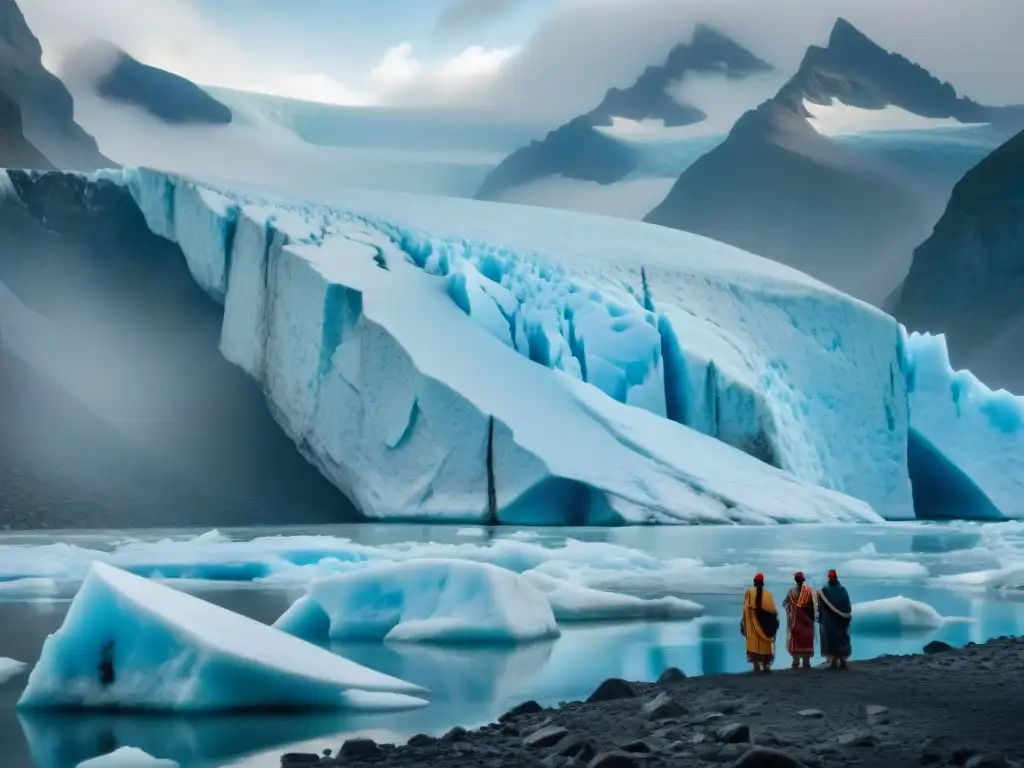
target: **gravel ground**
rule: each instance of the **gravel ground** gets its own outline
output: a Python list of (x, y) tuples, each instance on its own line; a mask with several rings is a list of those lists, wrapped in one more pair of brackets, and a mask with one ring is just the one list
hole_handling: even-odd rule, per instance
[(587, 702), (566, 703), (555, 709), (544, 709), (529, 701), (492, 724), (471, 732), (456, 728), (440, 740), (421, 735), (400, 748), (357, 739), (344, 743), (333, 757), (293, 754), (282, 756), (282, 768), (327, 768), (331, 766), (471, 767), (634, 768), (733, 766), (740, 768), (816, 768), (820, 766), (855, 766), (865, 768), (944, 767), (995, 768), (1024, 765), (1024, 725), (1024, 639), (1001, 639), (960, 649), (934, 644), (925, 655), (882, 658), (850, 665), (849, 670), (777, 670), (766, 676), (742, 675), (686, 678), (676, 670), (668, 670), (656, 684), (635, 684), (614, 680), (604, 682)]

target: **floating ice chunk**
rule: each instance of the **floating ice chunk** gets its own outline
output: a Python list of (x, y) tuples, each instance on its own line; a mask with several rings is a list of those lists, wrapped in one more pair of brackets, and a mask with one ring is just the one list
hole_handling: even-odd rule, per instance
[(544, 595), (519, 574), (488, 564), (451, 560), (415, 560), (341, 575), (317, 582), (273, 625), (283, 631), (308, 639), (382, 639), (392, 641), (500, 643), (523, 642), (555, 637), (559, 634), (554, 615)]
[(122, 747), (111, 753), (87, 760), (78, 764), (76, 768), (178, 768), (179, 764), (171, 760), (158, 759), (139, 749), (132, 747)]
[(3, 685), (21, 673), (27, 665), (24, 663), (10, 658), (0, 657), (0, 685)]
[(900, 596), (855, 604), (852, 608), (853, 620), (851, 628), (857, 631), (863, 631), (884, 633), (888, 632), (897, 633), (902, 630), (930, 630), (937, 629), (956, 619), (948, 619), (939, 614), (932, 606)]
[(843, 564), (840, 570), (844, 576), (849, 577), (869, 579), (904, 579), (923, 578), (929, 575), (929, 569), (920, 563), (895, 560), (873, 559), (854, 559)]
[[(253, 620), (104, 563), (96, 562), (75, 598), (61, 628), (47, 639), (18, 705), (22, 707), (125, 708), (167, 710), (218, 710), (276, 706), (351, 706), (359, 700), (345, 698), (349, 690), (402, 694), (420, 693), (423, 689), (361, 666)], [(405, 696), (395, 701), (397, 708), (412, 704)]]
[(558, 622), (593, 621), (690, 619), (703, 615), (704, 607), (691, 601), (669, 596), (653, 599), (646, 599), (631, 595), (593, 589), (588, 587), (565, 582), (532, 570), (522, 575), (545, 593)]
[(940, 582), (955, 587), (960, 587), (1001, 591), (1011, 591), (1024, 590), (1024, 566), (1016, 565), (1002, 568), (947, 575), (940, 578)]

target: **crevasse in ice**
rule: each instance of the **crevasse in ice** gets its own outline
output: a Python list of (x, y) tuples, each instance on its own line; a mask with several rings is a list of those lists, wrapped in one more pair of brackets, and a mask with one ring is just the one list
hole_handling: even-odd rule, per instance
[[(127, 185), (153, 231), (178, 243), (196, 281), (224, 307), (221, 352), (261, 383), (274, 416), (305, 455), (370, 517), (544, 523), (849, 521), (914, 517), (908, 451), (925, 445), (908, 422), (909, 342), (891, 317), (792, 270), (702, 237), (635, 223), (556, 211), (354, 190), (332, 207), (239, 192), (146, 169), (127, 169), (102, 176)], [(936, 486), (957, 473), (953, 450), (931, 451), (917, 478)], [(975, 504), (987, 497), (972, 478), (955, 482)]]

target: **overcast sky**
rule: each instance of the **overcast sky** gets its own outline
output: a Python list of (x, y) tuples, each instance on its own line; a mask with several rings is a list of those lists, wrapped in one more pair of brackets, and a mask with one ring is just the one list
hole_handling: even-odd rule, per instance
[(18, 0), (31, 25), (45, 45), (48, 66), (55, 66), (64, 47), (92, 38), (108, 38), (146, 62), (178, 72), (199, 82), (347, 104), (477, 104), (514, 109), (532, 117), (564, 118), (592, 107), (610, 85), (628, 85), (645, 65), (661, 61), (673, 44), (687, 38), (697, 21), (712, 23), (787, 73), (794, 71), (808, 44), (824, 43), (837, 16), (843, 15), (886, 48), (899, 51), (978, 100), (999, 103), (1024, 102), (1024, 47), (1019, 42), (1024, 23), (1024, 0), (546, 0), (135, 0)]

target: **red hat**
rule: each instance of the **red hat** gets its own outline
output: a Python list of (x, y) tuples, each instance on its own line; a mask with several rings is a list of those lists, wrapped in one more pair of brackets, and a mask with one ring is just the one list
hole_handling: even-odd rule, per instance
[(828, 578), (831, 582), (831, 580), (836, 580), (838, 579), (836, 570), (833, 569), (828, 571)]
[(764, 577), (763, 573), (757, 573), (754, 577), (754, 582), (764, 582)]
[(805, 581), (805, 577), (803, 571), (799, 571), (794, 574), (794, 580), (798, 582), (800, 582)]

